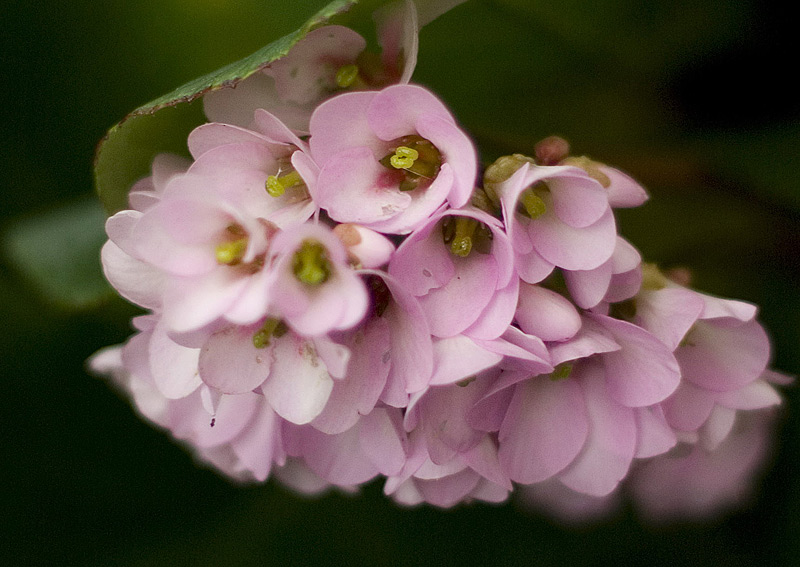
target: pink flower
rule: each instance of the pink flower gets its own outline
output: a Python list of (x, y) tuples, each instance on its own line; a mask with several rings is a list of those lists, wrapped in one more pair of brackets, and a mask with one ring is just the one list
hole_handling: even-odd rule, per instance
[(400, 411), (392, 408), (378, 408), (359, 419), (353, 427), (336, 434), (327, 434), (309, 426), (295, 426), (287, 424), (284, 429), (287, 452), (291, 456), (301, 459), (315, 475), (334, 485), (345, 488), (352, 488), (370, 480), (379, 474), (390, 475), (398, 473), (405, 463), (406, 442), (399, 428)]
[(349, 350), (325, 337), (306, 338), (281, 328), (275, 321), (267, 319), (262, 326), (238, 327), (226, 327), (214, 333), (204, 342), (199, 354), (197, 372), (205, 384), (217, 391), (227, 394), (240, 394), (252, 391), (260, 391), (277, 414), (290, 422), (300, 424), (309, 423), (323, 411), (333, 388), (334, 381), (345, 377), (350, 356)]
[(389, 264), (388, 271), (421, 302), (433, 336), (445, 338), (462, 334), (479, 339), (492, 339), (502, 335), (512, 320), (516, 306), (519, 280), (514, 271), (512, 246), (496, 219), (475, 209), (445, 211), (434, 216), (409, 236), (398, 249)]
[(431, 378), (434, 361), (433, 347), (427, 323), (419, 303), (387, 273), (364, 269), (360, 274), (365, 277), (372, 294), (371, 311), (360, 326), (350, 332), (340, 334), (339, 339), (352, 353), (344, 380), (336, 380), (328, 403), (323, 411), (311, 424), (316, 428), (328, 434), (340, 433), (354, 426), (360, 417), (370, 413), (379, 401), (393, 407), (404, 407), (408, 405), (410, 395), (420, 391), (427, 386)]
[(323, 225), (306, 223), (277, 233), (270, 249), (271, 261), (270, 270), (274, 278), (271, 289), (270, 313), (286, 322), (286, 324), (300, 334), (307, 336), (320, 336), (332, 331), (352, 328), (362, 320), (366, 312), (368, 301), (366, 288), (361, 280), (348, 265), (345, 247), (332, 231)]
[(616, 246), (610, 259), (593, 270), (563, 270), (564, 278), (571, 297), (579, 307), (586, 309), (594, 308), (601, 302), (614, 303), (630, 299), (638, 292), (642, 282), (641, 261), (641, 256), (638, 250), (622, 237), (617, 236)]
[(384, 491), (398, 503), (409, 506), (419, 505), (424, 502), (442, 508), (448, 508), (461, 503), (467, 503), (475, 500), (496, 503), (506, 500), (511, 489), (510, 483), (500, 468), (497, 458), (496, 443), (488, 436), (484, 436), (480, 443), (465, 452), (456, 454), (453, 458), (442, 464), (436, 464), (430, 459), (424, 438), (416, 432), (411, 432), (408, 437), (408, 455), (403, 469), (397, 474), (388, 476)]
[(210, 120), (234, 124), (248, 128), (252, 127), (253, 112), (260, 108), (270, 111), (295, 130), (304, 131), (308, 130), (308, 121), (315, 107), (325, 99), (339, 92), (379, 88), (394, 83), (408, 83), (416, 63), (418, 24), (415, 3), (410, 0), (388, 4), (375, 14), (379, 42), (382, 47), (381, 58), (375, 57), (365, 51), (366, 41), (356, 32), (346, 27), (335, 25), (326, 26), (313, 30), (293, 46), (286, 55), (235, 85), (234, 89), (224, 89), (208, 93), (204, 98), (204, 111)]
[(715, 450), (710, 451), (699, 444), (669, 453), (645, 462), (633, 472), (628, 484), (634, 503), (644, 517), (655, 522), (705, 519), (719, 514), (727, 509), (744, 505), (753, 496), (755, 479), (763, 469), (770, 452), (775, 414), (769, 411), (747, 412), (739, 416), (737, 426), (730, 435)]
[(529, 163), (524, 163), (513, 175), (495, 187), (501, 201), (506, 229), (515, 249), (517, 270), (524, 281), (534, 283), (541, 281), (557, 266), (567, 270), (594, 270), (611, 258), (616, 244), (616, 227), (606, 191), (602, 185), (579, 168), (568, 166), (536, 166)]
[[(155, 318), (139, 318), (137, 325), (145, 330), (134, 336), (122, 347), (112, 347), (99, 352), (90, 359), (89, 366), (95, 372), (111, 375), (117, 385), (131, 396), (137, 409), (144, 417), (160, 427), (167, 429), (176, 439), (186, 442), (199, 457), (230, 477), (243, 481), (265, 481), (273, 464), (282, 464), (285, 459), (279, 419), (262, 397), (252, 393), (235, 396), (215, 397), (197, 378), (197, 350), (159, 344), (168, 339), (154, 330)], [(170, 383), (165, 384), (164, 375), (174, 372), (172, 379), (184, 370), (188, 371), (193, 367), (192, 379), (185, 382), (185, 386), (180, 392)]]
[(471, 142), (458, 127), (446, 107), (430, 92), (418, 86), (398, 85), (376, 92), (346, 93), (330, 99), (317, 108), (311, 118), (311, 154), (321, 170), (312, 198), (336, 221), (355, 223), (386, 233), (407, 233), (421, 225), (447, 200), (452, 207), (462, 207), (469, 199), (474, 186), (476, 173), (476, 154)]
[[(737, 409), (755, 409), (781, 403), (778, 394), (762, 377), (769, 361), (770, 345), (765, 331), (755, 319), (756, 307), (747, 303), (717, 298), (672, 284), (661, 276), (657, 281), (668, 287), (653, 290), (653, 283), (638, 294), (635, 300), (636, 311), (635, 320), (656, 335), (674, 352), (681, 369), (682, 379), (678, 390), (662, 404), (667, 420), (672, 427), (681, 432), (699, 432), (707, 445), (712, 447), (722, 441), (732, 427)], [(652, 281), (658, 274), (651, 265), (647, 270)]]
[[(579, 333), (568, 341), (549, 346), (555, 371), (549, 374), (529, 376), (523, 366), (504, 372), (501, 381), (509, 390), (495, 388), (481, 403), (491, 406), (508, 404), (498, 432), (500, 462), (512, 480), (525, 484), (541, 482), (554, 476), (571, 489), (595, 496), (603, 496), (611, 492), (625, 476), (635, 455), (656, 453), (655, 443), (659, 440), (650, 431), (659, 424), (652, 424), (647, 407), (662, 401), (677, 387), (679, 376), (677, 364), (668, 349), (645, 331), (631, 324), (592, 314), (584, 320)], [(658, 450), (667, 450), (674, 442), (666, 438)]]

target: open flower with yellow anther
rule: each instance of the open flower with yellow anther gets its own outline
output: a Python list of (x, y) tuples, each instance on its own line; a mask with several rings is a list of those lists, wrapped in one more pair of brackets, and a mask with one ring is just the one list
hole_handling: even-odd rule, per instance
[[(94, 371), (110, 374), (118, 386), (132, 397), (140, 413), (154, 424), (170, 431), (176, 438), (189, 444), (197, 453), (198, 457), (233, 478), (244, 481), (263, 481), (268, 477), (273, 464), (283, 464), (285, 459), (279, 418), (266, 401), (264, 396), (251, 392), (233, 396), (218, 396), (213, 408), (209, 406), (209, 387), (199, 381), (197, 360), (199, 349), (186, 348), (171, 342), (163, 333), (159, 332), (157, 317), (145, 316), (134, 320), (138, 333), (129, 339), (125, 345), (105, 349), (93, 357), (90, 364)], [(177, 380), (164, 380), (170, 376), (176, 379), (186, 375), (185, 386), (179, 393), (170, 383)]]
[(315, 336), (324, 335), (332, 331), (352, 328), (362, 320), (366, 313), (369, 300), (365, 284), (349, 265), (347, 253), (343, 244), (330, 229), (320, 224), (305, 223), (282, 231), (275, 236), (270, 253), (275, 280), (271, 293), (271, 313), (285, 321), (286, 325), (304, 336)]
[(266, 109), (278, 116), (294, 130), (308, 131), (308, 121), (315, 107), (324, 100), (341, 92), (376, 89), (392, 84), (408, 82), (416, 64), (418, 24), (415, 3), (410, 0), (401, 0), (387, 5), (375, 13), (378, 41), (381, 47), (381, 55), (367, 50), (367, 42), (360, 34), (344, 26), (330, 25), (313, 30), (293, 46), (287, 55), (273, 62), (265, 68), (237, 84), (235, 89), (224, 89), (209, 93), (204, 98), (205, 113), (210, 120), (234, 124), (248, 128), (252, 127), (253, 111), (259, 108)]
[[(538, 365), (527, 371), (522, 360), (504, 372), (500, 382), (507, 388), (494, 388), (475, 410), (476, 415), (495, 416), (494, 426), (498, 427), (499, 457), (502, 466), (512, 480), (525, 484), (537, 483), (555, 477), (574, 490), (596, 496), (609, 494), (626, 475), (634, 457), (668, 450), (676, 440), (658, 445), (651, 430), (660, 426), (650, 424), (648, 408), (668, 397), (677, 387), (679, 376), (677, 364), (669, 349), (654, 337), (637, 326), (601, 316), (587, 316), (575, 336), (567, 341), (548, 344), (554, 370), (544, 375)], [(491, 424), (491, 420), (483, 416), (483, 423)]]
[(642, 289), (630, 303), (630, 308), (622, 314), (652, 333), (673, 350), (681, 369), (682, 380), (675, 394), (662, 403), (667, 422), (685, 440), (700, 441), (710, 450), (723, 441), (731, 430), (740, 410), (758, 409), (779, 404), (781, 400), (777, 390), (770, 384), (767, 369), (770, 356), (769, 340), (764, 329), (756, 319), (757, 307), (749, 303), (719, 298), (697, 292), (670, 281), (655, 265), (647, 264)]
[(487, 169), (484, 183), (501, 204), (506, 228), (515, 248), (517, 259), (517, 268), (522, 279), (530, 283), (536, 283), (547, 277), (555, 266), (568, 270), (593, 270), (610, 259), (616, 244), (616, 226), (606, 191), (602, 185), (580, 168), (569, 166), (537, 166), (524, 156), (503, 157)]
[(493, 217), (475, 209), (451, 210), (435, 215), (409, 236), (398, 249), (389, 264), (388, 272), (421, 302), (433, 335), (442, 339), (462, 334), (479, 339), (494, 339), (503, 334), (511, 322), (516, 306), (519, 280), (514, 269), (512, 247), (499, 222)]
[(312, 197), (331, 218), (341, 223), (357, 223), (384, 233), (405, 234), (420, 226), (445, 203), (459, 208), (468, 202), (474, 186), (476, 171), (476, 152), (470, 140), (458, 127), (449, 111), (433, 94), (420, 86), (398, 85), (378, 91), (347, 93), (329, 100), (318, 107), (311, 119), (310, 154), (321, 169)]

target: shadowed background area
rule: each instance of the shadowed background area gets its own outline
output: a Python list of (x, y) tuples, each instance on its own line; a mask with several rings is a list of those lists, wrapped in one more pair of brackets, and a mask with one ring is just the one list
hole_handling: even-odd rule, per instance
[[(774, 456), (749, 507), (710, 522), (656, 527), (644, 525), (626, 508), (606, 522), (578, 528), (564, 528), (511, 502), (500, 506), (473, 505), (449, 511), (397, 508), (372, 484), (359, 496), (331, 494), (315, 500), (299, 498), (273, 484), (241, 488), (196, 465), (190, 455), (141, 420), (104, 380), (86, 375), (83, 361), (100, 347), (124, 341), (131, 331), (128, 321), (137, 311), (98, 285), (99, 260), (75, 254), (82, 277), (53, 270), (46, 284), (23, 267), (31, 256), (46, 270), (50, 256), (66, 254), (83, 239), (99, 251), (103, 215), (91, 200), (93, 148), (107, 129), (132, 109), (201, 74), (243, 57), (295, 28), (327, 2), (271, 0), (144, 0), (122, 3), (50, 0), (28, 4), (11, 0), (1, 8), (2, 152), (0, 295), (3, 448), (0, 561), (13, 565), (164, 565), (421, 564), (544, 565), (629, 563), (743, 565), (787, 562), (800, 553), (800, 395), (789, 387)], [(470, 0), (422, 30), (416, 80), (436, 90), (477, 142), (485, 162), (510, 152), (532, 153), (533, 143), (553, 133), (569, 139), (574, 150), (628, 171), (648, 188), (652, 199), (644, 207), (619, 214), (622, 233), (652, 261), (691, 269), (697, 289), (757, 303), (774, 342), (776, 368), (792, 374), (800, 370), (800, 174), (800, 102), (783, 68), (796, 58), (798, 47), (789, 16), (769, 3), (736, 0), (676, 1), (615, 0), (587, 1)], [(76, 230), (73, 212), (87, 222)]]

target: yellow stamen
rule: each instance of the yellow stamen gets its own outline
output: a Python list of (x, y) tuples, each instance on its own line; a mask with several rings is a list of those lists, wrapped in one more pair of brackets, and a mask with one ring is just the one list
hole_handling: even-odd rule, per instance
[(303, 180), (297, 171), (293, 171), (280, 177), (273, 175), (268, 176), (265, 186), (268, 194), (273, 197), (279, 197), (283, 195), (286, 189), (303, 183)]
[(225, 242), (218, 245), (215, 250), (215, 257), (218, 263), (221, 264), (233, 265), (239, 263), (245, 254), (248, 243), (248, 237), (244, 237), (236, 240)]
[(358, 78), (359, 72), (358, 66), (354, 64), (341, 66), (337, 71), (335, 77), (336, 84), (341, 88), (347, 88), (353, 85)]
[(331, 271), (331, 264), (328, 258), (326, 249), (320, 242), (313, 240), (305, 240), (295, 254), (293, 261), (293, 273), (298, 280), (309, 285), (318, 285), (324, 283), (330, 277)]
[(572, 371), (572, 363), (564, 363), (559, 365), (558, 365), (550, 375), (550, 379), (553, 381), (558, 381), (563, 380), (569, 377)]
[(261, 329), (254, 334), (252, 338), (252, 341), (255, 348), (265, 348), (269, 346), (272, 337), (279, 337), (286, 333), (287, 329), (281, 320), (274, 318), (268, 318), (264, 323)]
[(415, 149), (404, 146), (399, 146), (395, 151), (394, 155), (391, 156), (390, 161), (391, 166), (397, 169), (406, 169), (411, 168), (419, 157), (419, 152)]
[(528, 216), (532, 219), (536, 219), (545, 213), (547, 209), (545, 202), (540, 196), (536, 194), (532, 188), (528, 188), (520, 195), (520, 201), (524, 208)]
[(479, 224), (477, 220), (467, 217), (458, 217), (455, 221), (455, 233), (452, 241), (450, 245), (450, 250), (452, 254), (461, 257), (467, 257), (471, 253), (473, 246), (473, 236)]

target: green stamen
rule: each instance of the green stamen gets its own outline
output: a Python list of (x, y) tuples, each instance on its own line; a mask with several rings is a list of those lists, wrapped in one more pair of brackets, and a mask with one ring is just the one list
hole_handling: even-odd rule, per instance
[(359, 72), (358, 66), (354, 64), (341, 66), (337, 71), (335, 77), (336, 84), (341, 88), (345, 89), (353, 85), (358, 78)]
[(528, 216), (532, 219), (536, 219), (545, 213), (547, 209), (545, 202), (541, 197), (534, 192), (533, 188), (528, 188), (520, 195), (520, 202)]
[(390, 165), (396, 169), (406, 169), (411, 168), (419, 157), (419, 152), (415, 149), (404, 146), (396, 148), (395, 153), (390, 158)]
[(328, 258), (326, 249), (320, 242), (313, 240), (305, 240), (297, 251), (294, 256), (293, 263), (293, 273), (298, 280), (306, 284), (315, 286), (324, 283), (330, 277), (331, 271), (331, 264)]
[(273, 336), (277, 338), (281, 337), (286, 333), (287, 329), (286, 325), (281, 320), (274, 318), (268, 318), (264, 323), (261, 329), (254, 334), (252, 338), (252, 341), (255, 348), (265, 348), (269, 346)]
[(455, 221), (455, 226), (454, 235), (450, 247), (451, 254), (461, 257), (468, 257), (473, 247), (473, 236), (479, 224), (477, 220), (467, 217), (457, 217)]
[(550, 375), (550, 379), (553, 381), (558, 381), (563, 380), (569, 377), (572, 371), (572, 363), (564, 363), (559, 365), (558, 365)]
[(268, 176), (265, 186), (268, 194), (273, 197), (279, 197), (283, 195), (286, 189), (303, 183), (302, 179), (297, 171), (293, 171), (280, 177), (273, 175)]
[(248, 237), (244, 237), (236, 240), (230, 241), (217, 245), (215, 252), (215, 258), (219, 264), (233, 265), (239, 263), (246, 251), (248, 243)]

